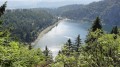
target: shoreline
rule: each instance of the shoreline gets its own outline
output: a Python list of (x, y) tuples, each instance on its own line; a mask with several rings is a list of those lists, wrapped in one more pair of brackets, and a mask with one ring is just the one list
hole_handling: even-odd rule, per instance
[(49, 26), (42, 31), (40, 33), (35, 41), (31, 43), (33, 47), (34, 47), (39, 40), (47, 33), (53, 28), (59, 24), (60, 22), (61, 21), (65, 19), (63, 19), (58, 21), (52, 25)]

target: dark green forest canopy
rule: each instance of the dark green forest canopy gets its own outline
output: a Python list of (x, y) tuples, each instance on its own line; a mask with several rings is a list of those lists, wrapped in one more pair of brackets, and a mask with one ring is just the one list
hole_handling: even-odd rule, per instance
[[(42, 49), (33, 49), (29, 50), (28, 46), (26, 46), (22, 43), (18, 41), (12, 39), (10, 39), (14, 37), (11, 37), (10, 34), (9, 29), (6, 29), (4, 25), (0, 24), (0, 67), (38, 67), (38, 66), (42, 67), (46, 66), (54, 61), (50, 60), (52, 59), (51, 56), (45, 56), (45, 54), (40, 50)], [(3, 15), (5, 10), (6, 4), (6, 3), (2, 5), (4, 6), (1, 6), (0, 11), (1, 15), (0, 15), (1, 17), (2, 13)], [(47, 58), (47, 62), (46, 60)]]
[[(71, 19), (78, 20), (86, 20), (93, 21), (95, 17), (96, 18), (98, 16), (102, 19), (103, 23), (109, 26), (119, 25), (120, 27), (120, 21), (119, 23), (120, 19), (119, 20), (120, 16), (120, 8), (119, 10), (120, 6), (120, 1), (118, 0), (102, 0), (98, 2), (94, 2), (87, 5), (81, 5), (77, 4), (73, 5), (69, 5), (61, 7), (58, 8), (53, 11), (48, 10), (50, 11), (50, 12), (56, 15), (64, 17)], [(54, 12), (55, 11), (57, 12)]]
[(3, 15), (5, 11), (6, 5), (7, 2), (5, 2), (0, 8), (0, 18), (1, 16), (2, 15)]
[(12, 34), (12, 36), (16, 36), (16, 38), (23, 42), (30, 43), (34, 41), (37, 37), (40, 32), (47, 27), (53, 24), (55, 24), (53, 23), (57, 21), (57, 20), (56, 18), (47, 12), (43, 10), (26, 9), (25, 9), (17, 9), (13, 10), (6, 10), (5, 14), (2, 16), (2, 19), (4, 23), (4, 25), (6, 28), (10, 28), (12, 30), (10, 31)]

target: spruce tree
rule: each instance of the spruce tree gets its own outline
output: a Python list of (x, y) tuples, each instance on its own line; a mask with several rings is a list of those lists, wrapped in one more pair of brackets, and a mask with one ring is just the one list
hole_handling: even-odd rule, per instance
[[(101, 25), (99, 17), (97, 17), (92, 25), (91, 30), (90, 28), (89, 32), (87, 36), (87, 39), (85, 41), (86, 43), (93, 42), (97, 39), (99, 38), (93, 37), (93, 36), (91, 32), (96, 32), (96, 34), (99, 33), (97, 34), (102, 35), (103, 34), (102, 25)], [(99, 30), (99, 31), (98, 32), (98, 30)]]
[(47, 64), (54, 62), (53, 61), (53, 57), (51, 52), (46, 45), (44, 52), (43, 50), (43, 52), (45, 56), (45, 60)]
[(118, 27), (117, 26), (113, 27), (113, 28), (111, 32), (111, 34), (115, 34), (114, 39), (117, 39), (117, 34), (119, 34)]
[(46, 45), (44, 52), (43, 52), (46, 57), (49, 55), (49, 51), (47, 46)]
[(76, 46), (76, 52), (79, 52), (79, 48), (81, 44), (80, 34), (79, 36), (78, 34), (78, 37), (77, 37), (75, 42)]
[(99, 17), (97, 17), (92, 26), (91, 29), (92, 32), (96, 31), (98, 29), (102, 29), (102, 27)]
[[(2, 24), (2, 21), (0, 19), (0, 38), (5, 38), (4, 44), (2, 45), (4, 45), (8, 44), (10, 39), (9, 38), (10, 34), (9, 29), (5, 29)], [(0, 18), (4, 13), (6, 8), (7, 2), (6, 2), (1, 6), (0, 7)]]
[(116, 25), (115, 28), (114, 26), (111, 32), (111, 34), (118, 34), (119, 33), (118, 28)]
[[(7, 2), (5, 2), (0, 8), (0, 17), (3, 15), (5, 11), (6, 5)], [(0, 26), (2, 23), (2, 21), (0, 21)]]
[(69, 40), (68, 38), (67, 46), (68, 44), (68, 49), (71, 50), (72, 43), (70, 38)]
[(7, 2), (5, 2), (0, 8), (0, 18), (1, 16), (2, 15), (3, 15), (5, 11), (6, 5)]

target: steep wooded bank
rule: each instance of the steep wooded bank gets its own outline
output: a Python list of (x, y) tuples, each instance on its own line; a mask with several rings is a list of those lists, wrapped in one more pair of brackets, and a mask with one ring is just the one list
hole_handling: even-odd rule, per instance
[[(103, 1), (95, 2), (91, 3), (87, 5), (78, 5), (80, 4), (74, 5), (69, 5), (57, 8), (58, 9), (54, 9), (54, 11), (50, 10), (52, 11), (48, 10), (48, 11), (54, 14), (55, 15), (56, 15), (69, 18), (69, 19), (80, 20), (88, 20), (92, 21), (91, 20), (93, 21), (95, 17), (96, 18), (98, 16), (102, 19), (103, 23), (106, 23), (104, 24), (112, 26), (116, 25), (119, 25), (120, 27), (120, 21), (119, 23), (120, 19), (119, 20), (120, 16), (120, 0), (101, 0)], [(54, 12), (55, 11), (57, 12)]]
[(7, 10), (3, 16), (2, 15), (2, 19), (4, 23), (3, 26), (4, 24), (5, 28), (10, 28), (12, 36), (16, 36), (17, 38), (18, 39), (23, 42), (31, 43), (32, 42), (37, 38), (39, 33), (47, 27), (55, 23), (57, 20), (55, 17), (43, 10), (26, 9), (17, 9), (15, 10)]
[[(6, 29), (4, 25), (3, 26), (4, 22), (0, 21), (0, 67), (37, 67), (39, 65), (41, 67), (43, 67), (53, 62), (52, 57), (52, 56), (48, 50), (47, 50), (47, 46), (46, 49), (46, 50), (42, 52), (40, 49), (32, 49), (30, 45), (29, 47), (24, 45), (24, 44), (20, 42), (15, 39), (14, 40), (11, 38), (14, 38), (9, 35), (11, 35), (9, 31), (10, 31), (10, 29)], [(6, 6), (6, 1), (0, 8), (0, 17), (4, 14)], [(47, 53), (47, 54), (46, 56), (46, 51)]]

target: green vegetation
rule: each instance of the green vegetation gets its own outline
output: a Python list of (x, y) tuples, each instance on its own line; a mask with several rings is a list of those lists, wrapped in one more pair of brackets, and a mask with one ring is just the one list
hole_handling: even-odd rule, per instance
[[(6, 29), (3, 24), (1, 20), (0, 24), (1, 22), (0, 27), (0, 67), (36, 67), (38, 66), (43, 67), (49, 65), (47, 64), (52, 62), (51, 58), (52, 59), (51, 55), (46, 56), (46, 53), (41, 51), (40, 49), (32, 49), (30, 50), (28, 46), (26, 46), (22, 43), (18, 42), (17, 40), (13, 40), (13, 36), (12, 38), (10, 35), (9, 29)], [(6, 5), (6, 3), (4, 4), (0, 7), (0, 17), (3, 13), (4, 14), (5, 9)]]
[(111, 32), (111, 34), (119, 34), (119, 32), (117, 26), (113, 27), (113, 28)]
[[(55, 63), (51, 64), (52, 67), (119, 67), (120, 65), (120, 35), (117, 33), (119, 33), (116, 26), (114, 29), (113, 27), (112, 34), (103, 33), (105, 32), (102, 30), (102, 26), (101, 26), (99, 17), (97, 17), (92, 26), (91, 29), (90, 29), (86, 39), (87, 42), (82, 44), (81, 42), (80, 35), (78, 35), (78, 37), (76, 39), (75, 43), (73, 42), (71, 42), (70, 38), (68, 41), (63, 47), (61, 51), (59, 51), (59, 53), (55, 60)], [(114, 37), (118, 36), (117, 37), (117, 38)]]
[[(26, 46), (22, 43), (16, 40), (13, 36), (13, 30), (16, 30), (20, 33), (21, 33), (20, 36), (17, 35), (19, 34), (16, 34), (17, 37), (23, 37), (24, 35), (27, 40), (25, 40), (22, 38), (21, 39), (26, 42), (30, 42), (32, 41), (28, 39), (33, 36), (30, 36), (31, 32), (33, 35), (34, 28), (37, 32), (40, 28), (39, 23), (34, 26), (34, 22), (31, 26), (31, 22), (27, 22), (28, 21), (30, 21), (30, 19), (21, 20), (25, 17), (22, 17), (21, 14), (23, 14), (25, 13), (20, 13), (22, 11), (26, 12), (25, 14), (28, 13), (27, 16), (30, 15), (29, 11), (25, 10), (18, 10), (16, 13), (16, 9), (15, 11), (11, 11), (14, 12), (17, 14), (20, 14), (21, 18), (22, 18), (19, 22), (15, 22), (12, 27), (11, 29), (7, 29), (7, 27), (3, 24), (7, 24), (10, 20), (7, 19), (5, 23), (2, 23), (2, 21), (0, 21), (0, 67), (120, 67), (120, 34), (118, 29), (117, 26), (113, 27), (111, 33), (105, 33), (102, 29), (101, 21), (98, 16), (89, 30), (85, 43), (82, 43), (79, 34), (74, 43), (73, 41), (72, 43), (71, 39), (68, 40), (66, 44), (62, 47), (62, 51), (61, 49), (53, 62), (53, 60), (51, 51), (49, 50), (47, 46), (46, 46), (44, 51), (41, 51), (41, 49), (32, 49), (32, 46)], [(3, 15), (5, 11), (6, 3), (0, 7), (0, 18), (2, 14)], [(39, 18), (33, 16), (33, 15), (29, 17), (31, 17), (40, 20)], [(14, 19), (20, 18), (20, 17), (14, 16), (13, 20)], [(42, 19), (41, 21), (46, 21), (46, 19)], [(11, 18), (11, 13), (10, 16), (7, 17)], [(34, 27), (37, 26), (38, 24), (38, 27), (39, 28)], [(20, 26), (20, 21), (22, 23)], [(14, 26), (18, 26), (19, 27), (14, 27)], [(36, 16), (36, 11), (35, 14)], [(25, 30), (24, 32), (22, 31)], [(27, 15), (23, 15), (25, 16)], [(4, 15), (3, 17), (5, 17)], [(28, 27), (27, 25), (28, 23)], [(16, 31), (14, 31), (15, 33)], [(26, 23), (25, 22), (26, 20)], [(44, 23), (43, 24), (44, 26)], [(46, 23), (45, 24), (46, 26)], [(12, 32), (11, 31), (12, 29)], [(12, 37), (11, 35), (12, 34)]]
[(98, 16), (100, 17), (105, 25), (105, 30), (106, 28), (108, 32), (108, 29), (110, 32), (111, 28), (109, 27), (116, 25), (120, 25), (120, 18), (119, 20), (120, 16), (119, 14), (120, 12), (120, 8), (119, 10), (120, 6), (120, 0), (99, 0), (101, 1), (91, 3), (86, 5), (77, 4), (73, 5), (69, 5), (61, 7), (56, 9), (56, 12), (54, 12), (55, 10), (53, 12), (53, 13), (57, 13), (56, 15), (64, 17), (71, 19), (78, 20), (84, 20), (93, 21), (95, 17), (96, 18)]
[(6, 10), (5, 14), (3, 15), (1, 19), (3, 20), (4, 24), (3, 23), (5, 29), (6, 28), (10, 28), (10, 31), (12, 36), (16, 36), (16, 39), (19, 39), (19, 41), (27, 43), (31, 43), (32, 42), (37, 38), (39, 33), (47, 27), (55, 23), (56, 21), (57, 23), (57, 19), (47, 12), (41, 9), (42, 10), (30, 9), (16, 9), (14, 10)]

